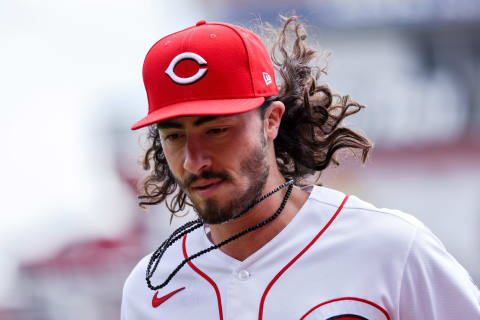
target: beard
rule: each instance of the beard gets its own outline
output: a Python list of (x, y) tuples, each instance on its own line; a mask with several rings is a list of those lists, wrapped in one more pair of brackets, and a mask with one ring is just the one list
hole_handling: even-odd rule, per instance
[(247, 178), (247, 189), (241, 192), (240, 190), (230, 195), (230, 199), (226, 203), (222, 205), (215, 199), (207, 199), (202, 204), (194, 200), (187, 192), (189, 186), (199, 178), (207, 179), (218, 178), (225, 182), (230, 183), (234, 181), (229, 173), (225, 171), (205, 171), (198, 175), (189, 175), (184, 182), (176, 181), (187, 194), (193, 205), (194, 210), (204, 223), (212, 225), (224, 223), (233, 219), (240, 215), (246, 210), (248, 206), (261, 197), (269, 174), (270, 167), (266, 159), (266, 143), (262, 135), (261, 145), (254, 148), (248, 156), (240, 162), (240, 172), (242, 176)]

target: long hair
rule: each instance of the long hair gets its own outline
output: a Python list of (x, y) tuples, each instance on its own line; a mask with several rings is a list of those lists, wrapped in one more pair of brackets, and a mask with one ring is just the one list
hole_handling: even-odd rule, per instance
[[(293, 179), (298, 185), (304, 178), (320, 173), (332, 163), (339, 164), (335, 157), (337, 151), (345, 148), (361, 150), (361, 159), (364, 163), (372, 146), (368, 139), (360, 134), (348, 128), (341, 126), (341, 122), (347, 117), (361, 110), (364, 106), (353, 100), (348, 95), (342, 96), (333, 94), (328, 85), (319, 83), (320, 76), (326, 75), (326, 68), (311, 64), (318, 57), (318, 53), (313, 49), (306, 46), (305, 42), (307, 35), (303, 24), (299, 23), (296, 17), (284, 18), (284, 24), (277, 36), (271, 52), (271, 59), (282, 80), (278, 95), (267, 99), (282, 101), (286, 107), (282, 120), (279, 133), (274, 143), (278, 166), (283, 176), (287, 179)], [(288, 39), (293, 36), (293, 43)]]
[[(339, 149), (361, 149), (361, 159), (364, 163), (372, 146), (368, 139), (360, 134), (340, 124), (345, 118), (361, 110), (365, 107), (352, 100), (348, 95), (344, 96), (333, 94), (327, 84), (319, 84), (319, 78), (326, 73), (326, 69), (312, 64), (319, 54), (304, 43), (307, 36), (303, 24), (299, 23), (296, 17), (284, 18), (284, 25), (276, 34), (276, 38), (271, 51), (271, 58), (275, 68), (281, 78), (278, 95), (266, 98), (265, 102), (259, 109), (262, 119), (266, 109), (274, 101), (284, 102), (285, 110), (274, 146), (278, 167), (285, 179), (293, 179), (296, 184), (301, 184), (304, 179), (317, 174), (316, 184), (320, 173), (332, 163), (339, 164), (334, 155)], [(143, 169), (152, 171), (143, 183), (143, 194), (139, 197), (141, 206), (158, 204), (164, 201), (173, 216), (191, 204), (185, 192), (179, 187), (170, 170), (161, 145), (159, 131), (156, 124), (149, 126), (147, 138), (151, 143), (143, 159)]]

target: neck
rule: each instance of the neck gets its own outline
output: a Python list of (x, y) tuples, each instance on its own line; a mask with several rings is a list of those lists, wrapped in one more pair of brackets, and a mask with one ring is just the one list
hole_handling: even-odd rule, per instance
[[(308, 193), (300, 189), (294, 188), (288, 201), (284, 209), (277, 218), (263, 227), (253, 231), (230, 243), (220, 248), (226, 254), (238, 260), (242, 261), (262, 247), (282, 231), (295, 216), (308, 197)], [(216, 244), (238, 233), (263, 221), (273, 215), (279, 209), (288, 188), (283, 188), (254, 207), (244, 215), (238, 218), (223, 224), (210, 226), (212, 241)], [(285, 182), (282, 175), (271, 179), (268, 179), (263, 194), (268, 193)]]

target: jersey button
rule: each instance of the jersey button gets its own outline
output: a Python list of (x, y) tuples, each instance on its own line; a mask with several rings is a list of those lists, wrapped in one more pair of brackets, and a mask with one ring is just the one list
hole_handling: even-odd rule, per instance
[(246, 270), (240, 270), (242, 271), (238, 272), (238, 278), (241, 280), (246, 280), (250, 277), (250, 273)]

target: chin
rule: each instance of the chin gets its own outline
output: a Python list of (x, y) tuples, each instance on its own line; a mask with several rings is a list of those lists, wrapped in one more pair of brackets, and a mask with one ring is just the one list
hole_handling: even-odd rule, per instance
[(220, 224), (229, 220), (233, 217), (237, 208), (233, 208), (231, 203), (228, 203), (224, 197), (223, 200), (225, 201), (219, 202), (213, 197), (208, 199), (204, 200), (199, 203), (195, 203), (195, 207), (198, 215), (205, 223), (210, 224)]

